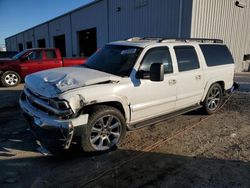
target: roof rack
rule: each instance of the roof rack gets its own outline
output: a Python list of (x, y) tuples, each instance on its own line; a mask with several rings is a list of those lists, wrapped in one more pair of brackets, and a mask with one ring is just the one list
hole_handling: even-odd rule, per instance
[(219, 39), (203, 38), (168, 38), (152, 37), (135, 37), (127, 39), (127, 41), (134, 41), (149, 40), (159, 42), (159, 43), (164, 42), (174, 42), (178, 41), (185, 42), (190, 42), (194, 41), (204, 43), (223, 43), (223, 40)]
[(153, 37), (133, 37), (125, 40), (128, 41), (141, 41), (145, 40), (152, 41), (160, 42), (163, 38), (157, 37), (159, 38)]
[(165, 38), (167, 39), (163, 39), (160, 41), (158, 42), (162, 42), (175, 41), (188, 42), (197, 41), (195, 42), (208, 43), (223, 43), (223, 40), (219, 39), (205, 38)]

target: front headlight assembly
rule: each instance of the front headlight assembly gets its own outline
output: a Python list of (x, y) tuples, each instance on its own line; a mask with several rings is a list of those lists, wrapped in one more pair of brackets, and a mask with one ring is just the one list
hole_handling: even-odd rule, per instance
[(70, 107), (69, 103), (65, 100), (61, 100), (49, 99), (49, 105), (54, 108), (60, 110), (69, 110), (70, 108)]

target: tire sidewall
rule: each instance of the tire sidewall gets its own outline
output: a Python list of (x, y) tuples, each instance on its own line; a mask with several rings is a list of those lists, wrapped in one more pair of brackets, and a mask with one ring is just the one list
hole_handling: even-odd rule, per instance
[[(105, 110), (102, 111), (98, 110), (97, 112), (93, 112), (90, 116), (88, 122), (88, 124), (84, 126), (81, 141), (82, 149), (87, 152), (103, 152), (108, 151), (112, 149), (122, 141), (125, 136), (126, 132), (126, 123), (124, 117), (120, 111), (115, 108), (111, 107), (105, 107)], [(96, 150), (92, 145), (90, 141), (91, 130), (97, 120), (104, 116), (109, 116), (107, 115), (111, 115), (116, 117), (121, 123), (121, 132), (120, 137), (117, 143), (107, 150)]]
[[(1, 76), (1, 82), (3, 86), (8, 87), (15, 87), (16, 86), (20, 83), (21, 79), (18, 73), (17, 73), (13, 71), (8, 71), (4, 72)], [(10, 74), (13, 74), (17, 76), (18, 80), (16, 84), (13, 85), (9, 85), (9, 84), (5, 82), (5, 77)]]

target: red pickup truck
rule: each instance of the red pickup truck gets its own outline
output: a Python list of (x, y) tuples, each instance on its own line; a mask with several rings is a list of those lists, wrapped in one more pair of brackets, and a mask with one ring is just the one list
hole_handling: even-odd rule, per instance
[(14, 56), (13, 59), (0, 61), (0, 72), (1, 82), (3, 86), (10, 87), (18, 85), (25, 77), (27, 75), (36, 72), (48, 69), (67, 66), (72, 66), (81, 64), (85, 63), (86, 59), (87, 58), (62, 58), (59, 49), (53, 48), (36, 48), (32, 49), (28, 49), (21, 52)]

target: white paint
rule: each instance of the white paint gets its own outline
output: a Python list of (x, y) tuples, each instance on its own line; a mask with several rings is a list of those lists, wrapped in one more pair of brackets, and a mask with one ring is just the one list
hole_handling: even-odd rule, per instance
[[(74, 113), (79, 110), (81, 100), (86, 105), (107, 102), (118, 102), (123, 106), (127, 123), (134, 123), (168, 113), (199, 103), (204, 99), (211, 84), (222, 80), (225, 84), (225, 89), (229, 89), (233, 84), (234, 64), (211, 67), (207, 67), (201, 50), (198, 42), (166, 42), (158, 43), (150, 41), (139, 42), (130, 41), (111, 43), (117, 45), (130, 45), (144, 48), (136, 63), (129, 77), (119, 77), (106, 73), (82, 67), (66, 67), (43, 71), (31, 75), (26, 78), (26, 87), (39, 94), (51, 98), (57, 97), (68, 101)], [(174, 70), (172, 74), (165, 74), (163, 82), (155, 82), (145, 79), (136, 79), (135, 75), (146, 52), (152, 48), (161, 46), (165, 46), (169, 48)], [(176, 56), (175, 57), (174, 47), (180, 45), (186, 45), (193, 46), (197, 53), (200, 64), (200, 69), (182, 72), (178, 72)], [(170, 81), (177, 80), (174, 84)], [(200, 75), (200, 79), (195, 78)]]

